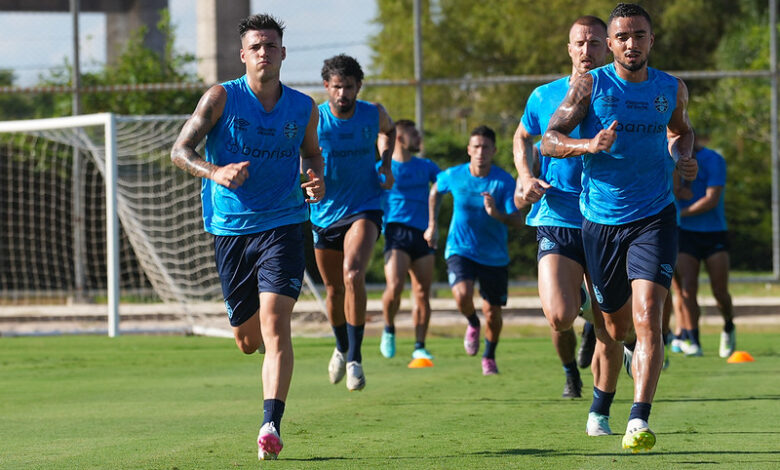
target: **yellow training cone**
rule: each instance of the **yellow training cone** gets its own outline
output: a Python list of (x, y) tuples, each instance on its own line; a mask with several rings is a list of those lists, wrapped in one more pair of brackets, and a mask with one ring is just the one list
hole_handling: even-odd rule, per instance
[(735, 351), (727, 360), (728, 363), (737, 363), (750, 362), (754, 362), (754, 358), (746, 351)]
[(432, 367), (434, 366), (433, 362), (429, 359), (425, 358), (418, 358), (414, 359), (409, 363), (408, 368), (419, 368)]

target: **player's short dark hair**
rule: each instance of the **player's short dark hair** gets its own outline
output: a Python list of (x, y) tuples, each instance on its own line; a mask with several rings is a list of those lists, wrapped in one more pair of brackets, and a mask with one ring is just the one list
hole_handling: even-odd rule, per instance
[(415, 128), (416, 126), (415, 122), (411, 120), (407, 119), (400, 119), (396, 121), (395, 122), (395, 128), (398, 129), (404, 128), (406, 129), (411, 128)]
[(329, 81), (334, 74), (345, 78), (348, 77), (354, 77), (358, 82), (362, 82), (364, 75), (361, 67), (357, 60), (350, 56), (344, 54), (340, 54), (325, 60), (322, 69), (321, 74), (323, 81)]
[(494, 131), (490, 127), (483, 125), (476, 127), (471, 133), (470, 136), (481, 136), (486, 138), (492, 141), (494, 147), (496, 143), (496, 135)]
[(572, 26), (577, 25), (589, 26), (590, 27), (598, 26), (602, 27), (605, 32), (607, 31), (607, 25), (603, 20), (598, 17), (591, 15), (585, 15), (576, 19), (572, 24)]
[(283, 37), (283, 33), (285, 26), (282, 21), (268, 14), (256, 14), (245, 18), (239, 23), (238, 31), (242, 39), (246, 33), (251, 30), (258, 30), (271, 29), (277, 31), (281, 40)]
[(648, 22), (652, 31), (652, 21), (650, 16), (647, 11), (637, 4), (627, 3), (619, 3), (612, 11), (608, 19), (608, 25), (612, 23), (613, 19), (618, 17), (625, 18), (630, 17), (643, 16)]

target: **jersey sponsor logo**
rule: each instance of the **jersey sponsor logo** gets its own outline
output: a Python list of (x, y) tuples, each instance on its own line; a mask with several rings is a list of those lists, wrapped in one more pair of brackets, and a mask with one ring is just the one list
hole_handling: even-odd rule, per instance
[(276, 134), (276, 129), (272, 128), (265, 128), (261, 126), (257, 126), (257, 134), (267, 136), (275, 136)]
[(620, 98), (610, 95), (605, 95), (600, 98), (604, 106), (608, 108), (613, 108), (617, 107), (618, 103), (620, 102)]
[(240, 154), (246, 156), (268, 160), (272, 159), (279, 160), (293, 157), (297, 155), (294, 149), (279, 149), (271, 150), (252, 147), (245, 144), (239, 145), (233, 138), (225, 142), (225, 149), (229, 152), (235, 154)]
[(556, 245), (556, 243), (550, 240), (546, 237), (544, 237), (539, 241), (539, 246), (541, 251), (547, 251), (553, 249)]
[(237, 129), (243, 131), (247, 129), (251, 126), (250, 122), (243, 118), (238, 118), (233, 120), (232, 126)]
[(232, 319), (233, 314), (233, 310), (227, 300), (225, 302), (226, 309), (228, 316), (229, 319)]
[(593, 285), (594, 292), (597, 302), (601, 304), (603, 303), (603, 296), (599, 289), (596, 285)]
[(638, 110), (647, 110), (649, 105), (649, 103), (645, 101), (638, 101), (626, 100), (626, 107), (627, 109)]
[(661, 271), (661, 273), (669, 278), (671, 278), (673, 273), (673, 267), (669, 264), (662, 264), (660, 265)]
[(372, 133), (370, 127), (366, 126), (362, 128), (362, 133), (364, 140), (370, 140), (372, 137)]
[(284, 134), (287, 139), (292, 139), (296, 137), (299, 129), (297, 123), (294, 121), (287, 121), (284, 126)]
[(654, 100), (654, 106), (656, 110), (660, 113), (665, 113), (669, 108), (669, 102), (667, 98), (662, 94), (657, 96)]
[(343, 150), (331, 149), (327, 156), (332, 157), (341, 158), (348, 157), (357, 157), (367, 155), (373, 150), (369, 147), (362, 147), (362, 148)]
[(652, 122), (646, 123), (635, 123), (631, 122), (627, 123), (621, 123), (619, 122), (615, 130), (617, 132), (639, 133), (652, 134), (666, 133), (666, 124), (657, 124)]

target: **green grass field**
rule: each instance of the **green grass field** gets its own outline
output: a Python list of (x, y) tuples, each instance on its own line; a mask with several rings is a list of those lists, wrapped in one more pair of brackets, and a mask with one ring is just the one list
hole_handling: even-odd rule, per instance
[[(285, 447), (278, 462), (257, 462), (255, 440), (261, 414), (260, 356), (243, 356), (228, 339), (164, 336), (0, 338), (0, 469), (219, 469), (230, 468), (331, 469), (566, 469), (593, 468), (659, 469), (672, 468), (775, 469), (780, 467), (780, 351), (776, 333), (746, 333), (738, 336), (739, 348), (751, 352), (756, 362), (732, 365), (717, 357), (717, 335), (703, 336), (704, 358), (673, 357), (670, 369), (663, 373), (650, 421), (659, 441), (651, 453), (631, 455), (619, 448), (633, 394), (630, 379), (622, 372), (612, 414), (614, 436), (590, 438), (583, 431), (591, 399), (562, 401), (563, 374), (549, 340), (541, 329), (535, 338), (508, 334), (498, 348), (499, 377), (481, 377), (479, 358), (465, 357), (459, 337), (433, 337), (428, 344), (436, 358), (433, 369), (407, 369), (410, 340), (399, 340), (399, 356), (389, 361), (378, 355), (378, 338), (366, 338), (364, 362), (368, 385), (365, 391), (349, 393), (343, 384), (328, 384), (326, 368), (333, 342), (327, 339), (296, 339), (296, 368), (282, 431)], [(583, 375), (589, 397), (591, 377), (589, 369)]]

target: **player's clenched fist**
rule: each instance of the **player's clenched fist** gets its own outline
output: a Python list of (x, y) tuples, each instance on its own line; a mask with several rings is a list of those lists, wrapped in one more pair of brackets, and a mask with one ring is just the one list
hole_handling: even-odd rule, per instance
[(687, 181), (691, 181), (695, 180), (698, 172), (698, 164), (696, 158), (687, 157), (683, 157), (678, 160), (677, 165), (677, 169), (681, 177)]
[(615, 141), (617, 136), (616, 129), (618, 123), (616, 119), (609, 127), (600, 131), (596, 136), (589, 140), (588, 147), (588, 152), (593, 154), (603, 151), (609, 151)]
[(227, 164), (227, 165), (219, 167), (211, 174), (211, 179), (217, 183), (228, 188), (233, 189), (240, 187), (248, 177), (249, 175), (248, 171), (249, 161), (243, 161), (245, 162)]
[(323, 180), (317, 176), (315, 172), (311, 169), (308, 169), (306, 173), (309, 179), (310, 180), (300, 185), (306, 191), (307, 198), (304, 202), (313, 203), (319, 202), (325, 196), (325, 184)]

